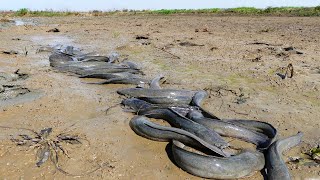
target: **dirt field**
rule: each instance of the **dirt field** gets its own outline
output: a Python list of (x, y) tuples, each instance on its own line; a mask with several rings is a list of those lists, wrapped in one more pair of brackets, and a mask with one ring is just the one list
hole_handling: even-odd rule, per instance
[[(151, 78), (161, 73), (168, 77), (164, 87), (199, 90), (204, 89), (210, 93), (210, 97), (204, 102), (204, 107), (221, 118), (255, 119), (271, 123), (276, 127), (281, 137), (293, 135), (300, 131), (304, 133), (303, 143), (285, 154), (284, 158), (287, 162), (290, 157), (299, 157), (303, 151), (320, 143), (320, 17), (216, 17), (208, 15), (187, 15), (165, 16), (140, 15), (136, 16), (79, 17), (34, 18), (19, 19), (26, 23), (18, 26), (0, 26), (0, 50), (19, 50), (19, 55), (0, 54), (0, 71), (13, 72), (18, 69), (31, 75), (20, 83), (29, 88), (43, 91), (44, 95), (38, 99), (21, 104), (7, 105), (0, 105), (0, 126), (6, 126), (33, 129), (37, 131), (47, 127), (53, 127), (53, 135), (65, 132), (85, 137), (83, 145), (63, 145), (69, 151), (70, 159), (62, 156), (59, 163), (64, 170), (74, 174), (82, 174), (96, 168), (98, 163), (102, 168), (80, 179), (199, 179), (178, 168), (169, 158), (167, 152), (171, 150), (167, 143), (151, 141), (136, 135), (130, 128), (128, 124), (133, 115), (122, 111), (121, 107), (117, 106), (106, 113), (106, 109), (120, 102), (122, 98), (115, 93), (118, 88), (131, 87), (127, 85), (95, 85), (85, 84), (86, 80), (53, 71), (49, 66), (48, 53), (35, 53), (40, 46), (61, 44), (77, 46), (87, 52), (95, 51), (105, 55), (111, 52), (121, 53), (121, 59), (127, 58), (140, 63), (147, 77)], [(18, 147), (10, 141), (10, 135), (17, 135), (28, 131), (1, 128), (0, 133), (0, 179), (74, 179), (56, 170), (53, 164), (49, 161), (39, 168), (35, 166), (36, 148)], [(320, 167), (301, 165), (287, 163), (294, 179), (320, 179)], [(285, 74), (285, 69), (291, 62), (294, 69), (293, 77), (283, 79), (275, 73)], [(262, 174), (258, 172), (246, 179), (263, 179)], [(45, 32), (53, 28), (58, 28), (60, 32)], [(136, 39), (136, 36), (145, 36), (149, 39)], [(290, 50), (291, 45), (295, 50)]]

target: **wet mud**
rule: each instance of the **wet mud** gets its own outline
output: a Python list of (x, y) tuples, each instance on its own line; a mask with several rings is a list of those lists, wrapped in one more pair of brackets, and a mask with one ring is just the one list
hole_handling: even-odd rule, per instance
[[(21, 22), (37, 22), (33, 24), (19, 24), (12, 22), (0, 22), (0, 51), (17, 50), (18, 54), (0, 54), (0, 72), (14, 72), (18, 69), (28, 73), (29, 77), (15, 82), (19, 86), (29, 89), (31, 92), (4, 101), (0, 100), (0, 126), (38, 130), (52, 127), (55, 133), (66, 132), (86, 138), (88, 142), (81, 146), (64, 146), (69, 152), (70, 158), (61, 155), (60, 165), (63, 169), (73, 174), (80, 174), (90, 171), (98, 165), (103, 168), (78, 179), (200, 179), (178, 168), (170, 159), (171, 146), (166, 143), (155, 142), (139, 137), (130, 129), (129, 122), (134, 115), (123, 112), (121, 106), (116, 106), (122, 99), (116, 93), (117, 89), (132, 87), (132, 85), (96, 85), (84, 83), (92, 80), (83, 79), (64, 73), (59, 73), (49, 66), (49, 52), (36, 52), (41, 46), (72, 45), (85, 52), (97, 52), (102, 55), (107, 55), (112, 52), (119, 52), (121, 60), (127, 59), (138, 62), (149, 79), (163, 73), (167, 79), (161, 87), (198, 90), (206, 90), (210, 95), (203, 105), (205, 109), (224, 119), (250, 119), (263, 121), (274, 125), (282, 137), (289, 136), (301, 130), (304, 134), (301, 145), (285, 153), (283, 157), (294, 179), (320, 178), (319, 167), (288, 162), (290, 158), (300, 157), (305, 150), (320, 143), (320, 91), (319, 51), (320, 34), (319, 27), (320, 19), (311, 17), (218, 17), (207, 15), (182, 15), (164, 16), (139, 15), (131, 16), (81, 17), (21, 18)], [(0, 178), (17, 179), (75, 179), (58, 171), (49, 161), (40, 167), (35, 166), (35, 148), (17, 146), (10, 141), (10, 137), (20, 135), (24, 130), (5, 128), (0, 129)], [(292, 64), (293, 72), (291, 77), (282, 78), (278, 74), (285, 74), (288, 64)], [(263, 179), (262, 173), (256, 173), (246, 179)], [(46, 32), (56, 27), (60, 32)]]

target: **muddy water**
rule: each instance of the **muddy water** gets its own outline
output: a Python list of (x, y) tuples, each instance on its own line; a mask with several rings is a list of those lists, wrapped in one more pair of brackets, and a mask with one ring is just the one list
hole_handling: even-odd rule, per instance
[[(300, 156), (302, 149), (319, 143), (320, 114), (319, 93), (320, 84), (319, 75), (314, 69), (318, 66), (319, 33), (318, 29), (319, 19), (315, 18), (236, 17), (184, 16), (112, 16), (108, 17), (84, 17), (36, 18), (38, 26), (14, 26), (0, 30), (0, 49), (20, 51), (18, 55), (0, 55), (0, 70), (12, 72), (19, 68), (30, 73), (30, 77), (22, 82), (26, 87), (43, 91), (44, 95), (34, 100), (12, 105), (6, 105), (0, 112), (0, 125), (4, 126), (30, 128), (38, 131), (47, 127), (53, 127), (53, 136), (63, 132), (80, 135), (85, 140), (82, 146), (61, 144), (69, 151), (70, 159), (61, 155), (60, 166), (72, 174), (85, 173), (97, 167), (97, 163), (104, 167), (81, 179), (199, 179), (177, 168), (167, 155), (170, 150), (166, 143), (153, 142), (137, 136), (127, 124), (133, 115), (125, 112), (118, 106), (106, 112), (108, 108), (119, 103), (122, 99), (115, 93), (118, 88), (132, 87), (125, 85), (91, 85), (76, 77), (56, 72), (49, 67), (48, 53), (35, 53), (41, 45), (73, 45), (87, 52), (95, 51), (105, 55), (116, 50), (125, 58), (139, 62), (149, 78), (161, 73), (169, 77), (163, 87), (191, 89), (208, 89), (211, 94), (210, 98), (204, 102), (204, 107), (219, 117), (228, 118), (258, 119), (273, 124), (278, 130), (281, 136), (295, 135), (297, 131), (303, 131), (305, 135), (302, 145), (288, 152), (284, 157), (287, 162), (289, 156)], [(40, 168), (35, 166), (35, 148), (17, 147), (9, 140), (11, 136), (29, 132), (15, 129), (0, 129), (0, 178), (17, 179), (75, 179), (57, 171), (49, 161)], [(302, 55), (291, 55), (287, 57), (277, 57), (262, 45), (247, 45), (256, 41), (260, 41), (287, 46), (293, 46), (305, 53)], [(319, 178), (319, 168), (288, 164), (294, 179)], [(293, 78), (282, 80), (274, 73), (280, 67), (284, 67), (291, 62), (295, 70)], [(178, 44), (185, 41), (206, 45), (199, 47), (185, 47)], [(150, 44), (135, 39), (136, 34), (148, 36)], [(259, 172), (245, 179), (264, 179)], [(45, 32), (54, 27), (58, 28), (61, 33), (51, 33)], [(236, 103), (241, 93), (246, 100), (241, 104)], [(195, 29), (207, 28), (210, 32), (195, 32)], [(170, 53), (160, 50), (163, 46)], [(22, 55), (27, 48), (28, 56)], [(252, 61), (261, 56), (258, 62)], [(263, 32), (267, 28), (270, 32)], [(176, 60), (175, 55), (181, 58)], [(11, 40), (15, 38), (22, 40)]]

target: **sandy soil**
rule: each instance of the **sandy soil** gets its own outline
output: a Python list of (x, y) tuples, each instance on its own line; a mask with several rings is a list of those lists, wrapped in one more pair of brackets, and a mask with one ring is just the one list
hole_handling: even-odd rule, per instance
[[(285, 154), (284, 159), (300, 156), (302, 151), (320, 142), (320, 55), (320, 18), (280, 17), (222, 17), (191, 15), (165, 16), (140, 15), (136, 16), (77, 17), (37, 18), (21, 19), (29, 24), (0, 27), (0, 50), (19, 50), (19, 55), (0, 54), (0, 71), (11, 72), (20, 69), (31, 74), (29, 78), (20, 83), (29, 88), (43, 91), (45, 95), (33, 101), (7, 106), (0, 106), (0, 126), (30, 128), (38, 131), (47, 127), (53, 127), (53, 136), (63, 132), (78, 135), (87, 139), (82, 146), (62, 144), (69, 151), (70, 159), (61, 155), (60, 164), (63, 169), (74, 174), (84, 173), (96, 168), (98, 163), (102, 168), (79, 179), (198, 179), (175, 166), (168, 156), (171, 147), (165, 143), (155, 142), (137, 136), (127, 124), (134, 115), (125, 112), (118, 106), (111, 109), (106, 115), (106, 109), (120, 102), (122, 98), (116, 94), (116, 89), (131, 86), (125, 85), (95, 85), (85, 84), (82, 79), (53, 71), (49, 66), (48, 53), (35, 53), (40, 46), (62, 44), (73, 45), (87, 52), (95, 51), (105, 55), (115, 51), (120, 53), (122, 59), (127, 58), (139, 63), (149, 79), (160, 73), (167, 75), (167, 82), (162, 86), (167, 87), (198, 90), (205, 89), (210, 93), (210, 97), (204, 103), (204, 107), (219, 117), (230, 118), (255, 119), (271, 123), (277, 128), (281, 137), (292, 135), (300, 131), (304, 132), (303, 143)], [(13, 129), (0, 129), (0, 179), (74, 179), (56, 170), (50, 161), (39, 168), (35, 166), (35, 149), (24, 147), (18, 147), (10, 141), (10, 135), (17, 135), (28, 131)], [(290, 164), (288, 165), (294, 179), (320, 178), (319, 167)], [(275, 73), (284, 73), (284, 69), (291, 62), (294, 68), (293, 78), (282, 79)], [(258, 172), (246, 179), (263, 179), (262, 174)], [(304, 54), (298, 54), (294, 51), (285, 51), (281, 49), (291, 46)], [(184, 42), (189, 42), (202, 46), (183, 46)], [(59, 33), (45, 32), (53, 28), (59, 28)], [(136, 35), (146, 36), (150, 39), (137, 40)], [(29, 55), (24, 55), (27, 50)]]

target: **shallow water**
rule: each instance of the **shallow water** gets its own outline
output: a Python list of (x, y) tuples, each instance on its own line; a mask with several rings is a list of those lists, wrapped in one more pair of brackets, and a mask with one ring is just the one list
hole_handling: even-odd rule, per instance
[(23, 25), (36, 26), (38, 24), (40, 24), (34, 19), (12, 19), (12, 22), (11, 19), (8, 19), (11, 21), (7, 22), (0, 22), (0, 29), (11, 28), (9, 27), (16, 26), (25, 26)]
[(49, 35), (45, 36), (37, 35), (38, 36), (34, 36), (30, 37), (31, 41), (35, 43), (40, 45), (41, 46), (47, 45), (52, 46), (67, 45), (72, 45), (74, 40), (71, 38), (67, 36), (57, 35)]
[(18, 19), (14, 21), (16, 26), (26, 25), (25, 24), (25, 22), (21, 20), (18, 20)]

